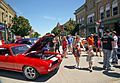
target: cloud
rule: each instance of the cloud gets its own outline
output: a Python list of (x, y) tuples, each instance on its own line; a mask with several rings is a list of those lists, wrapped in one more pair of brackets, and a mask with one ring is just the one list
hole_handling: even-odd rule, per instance
[(47, 16), (43, 16), (44, 19), (48, 20), (57, 21), (61, 21), (63, 19), (54, 17)]
[(46, 16), (42, 17), (47, 20), (56, 20), (56, 18), (54, 17)]

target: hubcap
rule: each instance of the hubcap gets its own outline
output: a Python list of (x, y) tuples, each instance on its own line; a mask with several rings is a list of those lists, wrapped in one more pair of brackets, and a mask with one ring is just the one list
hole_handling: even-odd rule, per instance
[(36, 77), (36, 72), (34, 68), (30, 67), (26, 67), (24, 71), (26, 77), (30, 79), (34, 79), (35, 75)]

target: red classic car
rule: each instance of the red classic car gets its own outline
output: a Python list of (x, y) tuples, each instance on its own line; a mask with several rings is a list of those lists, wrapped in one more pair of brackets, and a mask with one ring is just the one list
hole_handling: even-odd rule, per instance
[(53, 35), (49, 34), (50, 35), (46, 35), (41, 38), (33, 45), (31, 46), (33, 47), (28, 47), (28, 45), (24, 44), (5, 44), (0, 46), (0, 69), (8, 70), (12, 71), (23, 72), (23, 73), (27, 79), (31, 80), (35, 80), (39, 75), (40, 74), (47, 74), (52, 71), (59, 68), (59, 66), (62, 60), (62, 55), (58, 53), (54, 52), (40, 50), (47, 44), (49, 43), (47, 42), (52, 42), (52, 40), (54, 37)]

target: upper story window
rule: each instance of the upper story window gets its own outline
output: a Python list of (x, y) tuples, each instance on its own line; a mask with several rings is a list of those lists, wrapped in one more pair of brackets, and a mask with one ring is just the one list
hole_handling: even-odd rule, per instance
[(93, 23), (94, 21), (94, 13), (93, 13), (89, 15), (88, 15), (87, 19), (87, 23)]
[(114, 0), (112, 3), (112, 14), (113, 16), (118, 15), (118, 0)]
[(110, 17), (110, 5), (109, 2), (106, 6), (106, 17)]
[(100, 10), (100, 18), (101, 20), (104, 19), (104, 7), (101, 7)]

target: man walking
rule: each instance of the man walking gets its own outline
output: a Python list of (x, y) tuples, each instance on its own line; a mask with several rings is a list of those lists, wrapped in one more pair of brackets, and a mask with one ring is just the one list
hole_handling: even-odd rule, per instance
[(113, 46), (113, 41), (114, 41), (112, 37), (111, 38), (110, 33), (108, 29), (102, 38), (103, 50), (104, 57), (103, 58), (103, 68), (106, 70), (111, 70), (111, 66), (110, 62), (111, 56), (111, 52), (113, 47), (112, 44)]
[(117, 52), (118, 46), (117, 41), (118, 43), (118, 37), (116, 35), (116, 31), (113, 31), (112, 35), (114, 40), (113, 44), (113, 48), (112, 59), (112, 64), (117, 65), (118, 63), (118, 59)]

